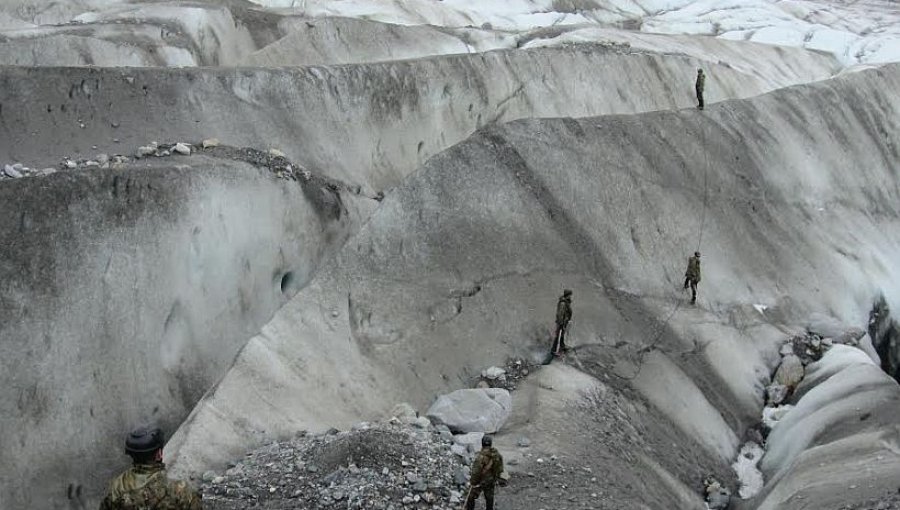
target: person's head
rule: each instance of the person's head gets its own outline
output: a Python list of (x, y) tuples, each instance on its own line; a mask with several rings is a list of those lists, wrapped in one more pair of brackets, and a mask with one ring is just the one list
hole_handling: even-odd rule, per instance
[(162, 453), (165, 442), (162, 430), (156, 427), (141, 427), (130, 432), (126, 438), (125, 445), (125, 451), (133, 460), (135, 464), (144, 464), (154, 462), (158, 462), (162, 460)]
[(701, 252), (697, 251), (694, 253), (695, 257), (699, 258), (701, 254), (699, 253)]
[(697, 74), (703, 74), (703, 70), (698, 68), (697, 72), (699, 73)]
[(572, 295), (572, 290), (568, 289), (564, 289), (563, 296), (566, 297), (571, 297)]
[(485, 434), (482, 438), (482, 448), (491, 448), (492, 446), (492, 436), (488, 435)]

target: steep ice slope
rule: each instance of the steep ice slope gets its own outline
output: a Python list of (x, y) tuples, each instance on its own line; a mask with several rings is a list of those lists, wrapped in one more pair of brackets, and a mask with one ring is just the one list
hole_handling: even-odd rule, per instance
[[(733, 457), (744, 429), (759, 420), (763, 384), (769, 380), (780, 341), (813, 310), (828, 312), (851, 324), (863, 323), (874, 296), (884, 291), (890, 302), (898, 302), (900, 227), (896, 161), (900, 155), (900, 66), (892, 66), (713, 106), (705, 112), (686, 110), (584, 119), (525, 120), (487, 128), (430, 160), (391, 194), (362, 231), (346, 245), (338, 257), (282, 309), (244, 348), (226, 377), (196, 408), (167, 449), (180, 471), (201, 472), (266, 439), (382, 415), (398, 399), (424, 406), (438, 393), (465, 383), (471, 372), (511, 355), (543, 351), (556, 294), (565, 286), (576, 290), (575, 322), (572, 335), (579, 363), (623, 395), (639, 395), (670, 420), (699, 458), (690, 464), (660, 453), (661, 477), (689, 486), (698, 482), (687, 467), (712, 469)], [(699, 245), (704, 253), (704, 276), (699, 307), (685, 307), (678, 292), (685, 256)], [(858, 445), (843, 451), (896, 457), (892, 447), (847, 424), (839, 435)], [(808, 504), (855, 500), (859, 493), (810, 490)], [(883, 383), (875, 401), (886, 405), (898, 396), (896, 383)], [(871, 467), (883, 479), (899, 475), (896, 461)], [(619, 472), (637, 469), (633, 463), (614, 459), (604, 468)], [(781, 498), (795, 489), (766, 489)], [(750, 303), (770, 305), (764, 317)], [(653, 506), (659, 495), (647, 492), (645, 503)], [(838, 436), (818, 435), (809, 446)]]
[[(92, 157), (98, 152), (129, 151), (152, 140), (195, 139), (214, 136), (231, 146), (278, 147), (296, 161), (338, 179), (363, 185), (370, 192), (392, 187), (428, 157), (463, 139), (480, 126), (526, 117), (577, 116), (640, 112), (693, 105), (693, 80), (699, 61), (688, 57), (668, 56), (593, 47), (499, 52), (388, 63), (292, 69), (168, 69), (0, 68), (0, 162), (20, 161), (31, 167), (55, 165), (64, 157)], [(827, 78), (835, 68), (833, 59), (800, 51), (783, 51), (763, 46), (757, 51), (761, 60), (780, 61), (791, 69), (772, 76), (740, 72), (727, 63), (703, 64), (709, 74), (707, 101), (760, 94), (778, 86)], [(733, 67), (747, 68), (747, 60), (739, 59)]]
[(227, 159), (194, 156), (143, 162), (124, 169), (89, 170), (0, 182), (0, 247), (0, 406), (0, 446), (5, 461), (0, 466), (0, 508), (70, 508), (66, 496), (99, 490), (121, 463), (121, 431), (152, 419), (170, 430), (179, 424), (206, 390), (219, 379), (245, 341), (292, 295), (310, 279), (323, 259), (328, 258), (369, 212), (370, 205), (317, 179), (304, 183), (276, 179), (269, 171)]

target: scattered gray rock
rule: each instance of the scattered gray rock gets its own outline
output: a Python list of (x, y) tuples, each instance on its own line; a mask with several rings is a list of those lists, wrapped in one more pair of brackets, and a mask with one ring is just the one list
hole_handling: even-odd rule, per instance
[(506, 372), (504, 369), (496, 366), (492, 366), (482, 371), (481, 375), (485, 378), (491, 380), (495, 380), (501, 377), (505, 376)]
[(781, 363), (775, 373), (774, 381), (790, 389), (795, 388), (803, 378), (805, 374), (804, 366), (800, 358), (794, 354), (790, 354), (783, 357)]
[(785, 385), (777, 383), (773, 383), (766, 388), (767, 400), (767, 406), (776, 406), (782, 404), (787, 397), (789, 392), (787, 387)]
[(704, 480), (705, 492), (705, 500), (710, 510), (724, 510), (728, 508), (730, 501), (731, 494), (729, 490), (722, 485), (718, 480), (711, 476), (709, 476)]
[(135, 156), (139, 158), (151, 156), (156, 154), (156, 147), (152, 146), (140, 146), (137, 150)]
[(19, 178), (23, 177), (22, 173), (14, 168), (12, 165), (4, 165), (4, 174), (11, 178)]
[(427, 415), (433, 422), (446, 425), (452, 431), (460, 433), (475, 432), (493, 433), (498, 432), (509, 416), (511, 411), (511, 398), (508, 390), (496, 388), (486, 389), (464, 389), (440, 396), (428, 410)]
[(532, 445), (531, 444), (530, 440), (526, 437), (520, 437), (517, 442), (517, 446), (524, 448), (530, 447)]
[(179, 142), (175, 144), (172, 150), (176, 153), (183, 155), (191, 155), (191, 149), (189, 145), (184, 143)]
[(436, 510), (457, 510), (468, 475), (462, 459), (451, 452), (435, 430), (425, 431), (412, 426), (375, 423), (364, 429), (328, 434), (299, 436), (289, 441), (269, 444), (249, 454), (223, 476), (205, 476), (201, 488), (204, 500), (214, 508), (322, 508), (399, 510), (405, 505)]

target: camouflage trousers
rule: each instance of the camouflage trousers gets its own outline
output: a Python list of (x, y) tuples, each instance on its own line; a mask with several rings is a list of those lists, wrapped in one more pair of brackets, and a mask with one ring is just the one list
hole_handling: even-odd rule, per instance
[(690, 286), (692, 293), (691, 305), (696, 302), (697, 290), (697, 285), (698, 283), (696, 279), (690, 277), (686, 277), (684, 284), (684, 289), (686, 289)]
[(466, 500), (465, 505), (466, 510), (474, 510), (476, 502), (483, 491), (486, 505), (486, 510), (493, 510), (494, 506), (494, 484), (482, 487), (478, 486), (472, 486), (469, 492), (469, 494)]
[(567, 332), (568, 324), (562, 325), (557, 324), (556, 329), (554, 333), (553, 345), (551, 349), (552, 354), (557, 355), (567, 350), (565, 343), (565, 339)]

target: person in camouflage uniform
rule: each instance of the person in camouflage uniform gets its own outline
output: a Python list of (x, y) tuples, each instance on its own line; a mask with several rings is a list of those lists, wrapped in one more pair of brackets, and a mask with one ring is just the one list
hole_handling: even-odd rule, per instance
[(173, 481), (168, 479), (166, 470), (162, 460), (162, 451), (164, 444), (163, 432), (157, 428), (139, 428), (129, 434), (126, 440), (126, 453), (133, 458), (133, 466), (128, 470), (114, 479), (110, 484), (107, 495), (101, 503), (100, 510), (202, 510), (200, 495), (183, 481)]
[(484, 435), (482, 439), (482, 448), (476, 456), (471, 466), (470, 477), (470, 489), (465, 504), (466, 510), (474, 510), (477, 499), (483, 492), (487, 510), (493, 510), (495, 485), (501, 481), (501, 475), (504, 470), (503, 459), (498, 450), (492, 447), (492, 436)]
[(558, 301), (556, 315), (556, 329), (554, 335), (554, 341), (551, 351), (553, 355), (558, 355), (562, 352), (567, 350), (565, 343), (565, 338), (568, 326), (572, 316), (571, 302), (572, 300), (572, 291), (566, 288)]
[(705, 85), (705, 75), (702, 69), (698, 69), (697, 76), (695, 84), (695, 89), (698, 102), (698, 106), (699, 110), (704, 110), (704, 100), (703, 96)]
[(700, 264), (700, 252), (696, 251), (693, 256), (689, 258), (687, 269), (685, 275), (684, 289), (687, 289), (689, 285), (693, 293), (692, 294), (691, 304), (695, 304), (697, 293), (697, 286), (701, 279)]

